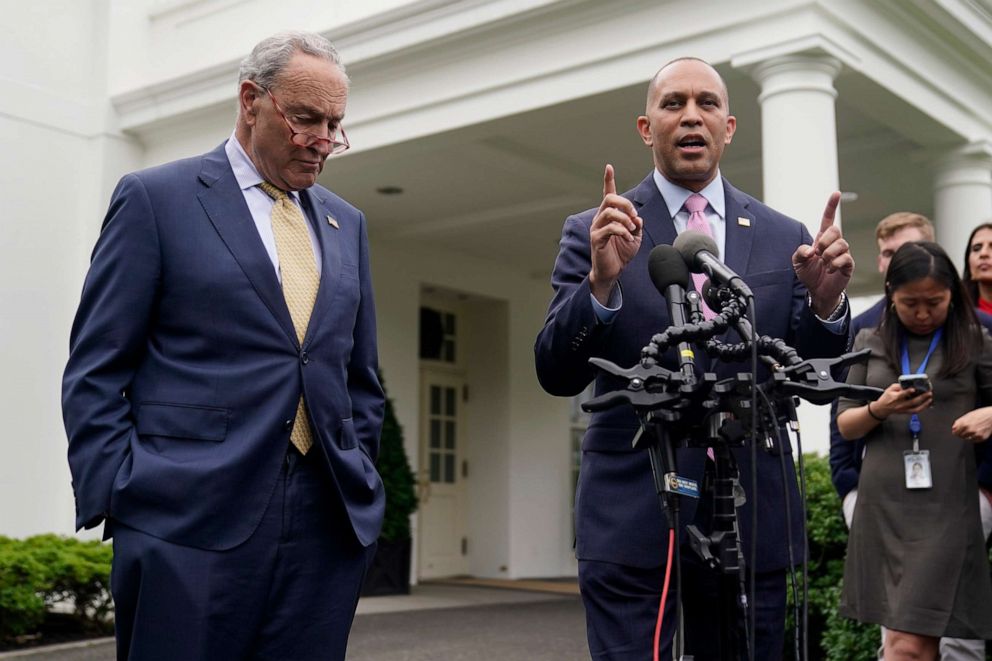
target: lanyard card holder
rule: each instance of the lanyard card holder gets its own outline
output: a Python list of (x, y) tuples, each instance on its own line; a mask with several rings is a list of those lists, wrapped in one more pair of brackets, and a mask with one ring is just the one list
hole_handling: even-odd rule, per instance
[(928, 450), (919, 450), (918, 437), (914, 437), (913, 450), (903, 452), (905, 483), (907, 489), (932, 489), (932, 476)]

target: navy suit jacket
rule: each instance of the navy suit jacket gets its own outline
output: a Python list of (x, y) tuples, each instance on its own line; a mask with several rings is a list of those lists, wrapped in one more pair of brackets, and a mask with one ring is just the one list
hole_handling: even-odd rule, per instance
[[(258, 525), (283, 465), (299, 397), (304, 395), (315, 436), (314, 449), (342, 500), (327, 507), (345, 508), (356, 537), (364, 546), (376, 541), (385, 507), (382, 483), (374, 466), (385, 400), (377, 376), (376, 331), (364, 214), (318, 184), (301, 192), (301, 201), (322, 248), (322, 271), (316, 303), (301, 347), (277, 277), (222, 146), (207, 154), (127, 175), (117, 185), (95, 249), (71, 334), (70, 355), (63, 381), (63, 409), (76, 504), (76, 527), (92, 527), (107, 518), (171, 542), (211, 550), (227, 550), (245, 541)], [(325, 220), (328, 214), (337, 220), (338, 229)]]
[[(610, 325), (600, 324), (593, 309), (587, 278), (590, 268), (589, 229), (596, 210), (591, 209), (566, 219), (552, 278), (554, 293), (544, 327), (538, 336), (535, 349), (538, 378), (545, 390), (556, 396), (576, 396), (595, 378), (597, 395), (626, 386), (624, 382), (596, 370), (587, 361), (597, 355), (624, 367), (634, 365), (653, 334), (664, 331), (670, 324), (664, 299), (650, 281), (647, 266), (648, 254), (655, 245), (672, 243), (677, 234), (666, 205), (651, 175), (624, 196), (632, 200), (645, 224), (641, 248), (620, 276), (623, 305)], [(667, 547), (662, 517), (646, 452), (633, 452), (630, 445), (639, 423), (630, 407), (620, 407), (593, 414), (584, 438), (576, 506), (576, 552), (579, 559), (599, 560), (640, 567), (656, 567), (663, 564)], [(812, 240), (804, 225), (767, 207), (724, 181), (727, 224), (725, 263), (744, 278), (754, 293), (758, 333), (784, 339), (805, 358), (840, 354), (848, 345), (848, 336), (830, 333), (808, 308), (805, 287), (798, 281), (790, 260), (797, 246)], [(790, 489), (795, 558), (802, 558), (802, 517), (790, 448), (785, 448), (788, 478), (784, 486), (779, 457), (758, 451), (758, 572), (787, 567), (788, 555), (783, 489)], [(739, 510), (744, 552), (749, 552), (751, 508), (756, 499), (750, 492), (750, 450), (735, 451), (749, 503)], [(677, 458), (681, 475), (701, 480), (706, 453), (699, 449), (680, 449)], [(724, 378), (749, 369), (748, 365), (713, 363), (701, 351), (696, 353), (700, 367)], [(695, 500), (682, 498), (682, 523), (692, 522), (696, 506)], [(675, 370), (674, 351), (669, 352), (663, 365)], [(728, 340), (739, 341), (735, 333)]]
[[(837, 404), (836, 400), (831, 404), (830, 417), (830, 448), (829, 459), (832, 483), (842, 501), (850, 491), (857, 488), (865, 445), (864, 439), (848, 441), (841, 436), (836, 422)], [(987, 441), (976, 445), (977, 479), (980, 486), (992, 490), (992, 443)], [(859, 332), (866, 328), (875, 328), (880, 324), (885, 302), (884, 297), (854, 318), (851, 324), (851, 338), (856, 337)], [(981, 325), (992, 334), (992, 316), (976, 308), (976, 314)]]

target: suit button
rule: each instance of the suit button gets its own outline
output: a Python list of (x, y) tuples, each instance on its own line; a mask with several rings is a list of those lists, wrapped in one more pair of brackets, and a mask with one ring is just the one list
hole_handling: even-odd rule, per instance
[(309, 356), (308, 352), (304, 351), (300, 354), (301, 360), (304, 365), (309, 363)]
[(289, 431), (291, 431), (293, 426), (293, 420), (291, 419), (287, 419), (284, 423), (284, 430)]

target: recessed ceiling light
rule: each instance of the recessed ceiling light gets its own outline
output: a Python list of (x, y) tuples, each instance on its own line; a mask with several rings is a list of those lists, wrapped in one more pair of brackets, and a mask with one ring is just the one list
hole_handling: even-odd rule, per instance
[(377, 192), (383, 195), (398, 195), (403, 193), (404, 189), (398, 186), (383, 186), (376, 189)]

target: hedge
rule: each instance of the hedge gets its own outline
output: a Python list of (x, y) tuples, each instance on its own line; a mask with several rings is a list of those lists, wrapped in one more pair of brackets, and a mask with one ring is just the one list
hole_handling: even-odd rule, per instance
[(69, 537), (62, 537), (49, 534), (18, 540), (0, 536), (0, 641), (8, 641), (37, 631), (55, 604), (70, 604), (76, 617), (95, 631), (106, 631), (108, 620), (112, 611), (112, 601), (109, 587), (112, 552), (111, 546), (94, 541), (86, 542)]

